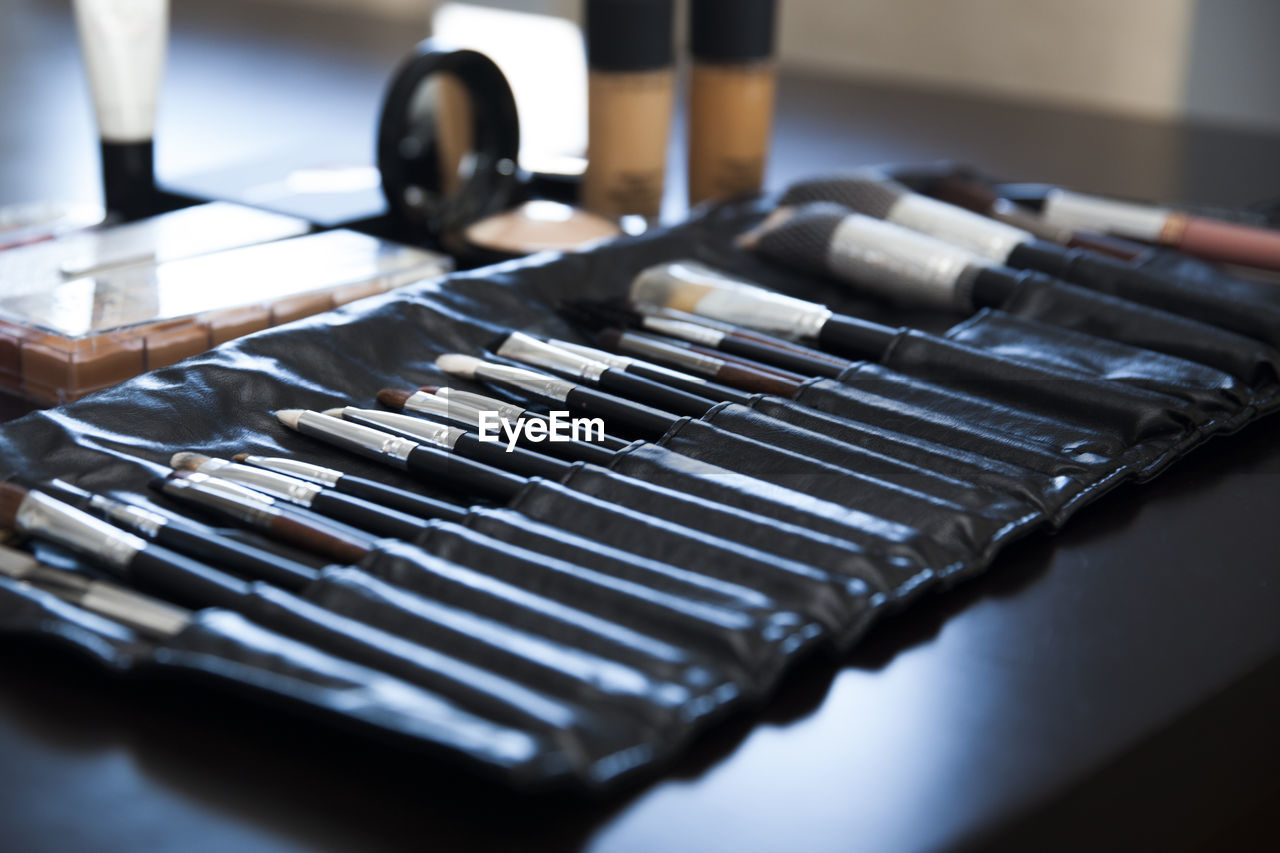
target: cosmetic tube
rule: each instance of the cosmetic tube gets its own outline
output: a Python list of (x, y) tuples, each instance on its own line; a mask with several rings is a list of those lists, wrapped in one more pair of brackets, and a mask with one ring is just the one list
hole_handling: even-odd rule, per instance
[(585, 208), (609, 218), (633, 215), (654, 218), (660, 213), (665, 177), (666, 152), (674, 93), (672, 34), (673, 0), (586, 0), (585, 19), (588, 59), (588, 161), (582, 196)]
[(165, 57), (169, 12), (169, 0), (74, 0), (75, 19), (99, 127), (105, 207), (110, 212), (131, 220), (154, 212), (155, 190), (153, 159), (153, 140), (157, 95)]
[(693, 59), (690, 84), (688, 184), (690, 205), (714, 198), (734, 198), (758, 192), (762, 186), (771, 133), (775, 95), (776, 70), (773, 60), (775, 0), (690, 0), (690, 42)]

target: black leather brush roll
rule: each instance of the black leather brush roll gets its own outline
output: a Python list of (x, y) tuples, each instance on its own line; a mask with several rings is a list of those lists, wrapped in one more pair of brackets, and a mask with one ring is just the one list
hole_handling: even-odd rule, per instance
[(1078, 300), (1074, 312), (1032, 307), (1033, 297), (945, 332), (957, 318), (853, 299), (825, 283), (766, 266), (734, 247), (732, 240), (769, 210), (764, 202), (717, 208), (678, 228), (577, 255), (534, 258), (429, 282), (234, 342), (69, 405), (0, 427), (0, 467), (31, 482), (59, 476), (91, 490), (137, 500), (175, 451), (292, 456), (437, 497), (460, 500), (467, 490), (445, 480), (428, 483), (281, 428), (272, 410), (373, 404), (377, 389), (452, 384), (432, 364), (442, 352), (481, 353), (496, 335), (511, 329), (587, 342), (556, 310), (564, 300), (617, 298), (640, 268), (687, 257), (850, 314), (923, 331), (903, 335), (882, 363), (862, 362), (838, 380), (809, 381), (792, 400), (765, 397), (678, 423), (660, 443), (633, 443), (605, 466), (577, 465), (559, 482), (534, 480), (504, 507), (476, 508), (461, 525), (437, 521), (415, 544), (385, 540), (357, 567), (328, 567), (299, 596), (249, 581), (203, 611), (175, 638), (152, 643), (29, 587), (0, 580), (0, 628), (70, 644), (120, 673), (179, 672), (354, 727), (523, 785), (562, 784), (603, 788), (652, 772), (710, 721), (768, 691), (791, 661), (827, 642), (849, 645), (881, 615), (946, 579), (985, 567), (1002, 542), (1040, 522), (1054, 523), (1125, 478), (1149, 475), (1197, 442), (1267, 410), (1274, 386), (1274, 355), (1237, 336), (1208, 332), (1189, 348), (1182, 328), (1134, 303), (1100, 321)]

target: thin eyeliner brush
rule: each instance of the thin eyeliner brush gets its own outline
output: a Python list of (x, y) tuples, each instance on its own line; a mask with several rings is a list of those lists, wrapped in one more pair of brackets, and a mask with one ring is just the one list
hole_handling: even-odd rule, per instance
[(232, 458), (236, 462), (308, 481), (342, 493), (393, 509), (417, 518), (428, 519), (440, 518), (457, 521), (465, 515), (466, 510), (458, 505), (429, 497), (305, 461), (282, 457), (270, 457), (240, 452)]
[[(370, 552), (376, 539), (369, 534), (325, 524), (322, 519), (280, 507), (273, 498), (224, 480), (196, 472), (176, 471), (166, 477), (152, 481), (151, 486), (165, 495), (185, 504), (198, 507), (220, 517), (230, 519), (262, 532), (273, 538), (342, 564), (355, 564)], [(318, 572), (310, 570), (309, 580), (318, 577)], [(286, 588), (297, 590), (305, 584), (298, 584)]]
[(701, 324), (669, 317), (643, 316), (640, 326), (643, 330), (710, 349), (730, 357), (735, 357), (783, 371), (787, 374), (805, 377), (820, 376), (829, 377), (837, 375), (846, 367), (848, 362), (817, 350), (782, 341), (776, 345), (751, 336)]
[(578, 384), (534, 371), (485, 361), (468, 355), (452, 353), (440, 356), (436, 361), (436, 366), (445, 373), (466, 379), (514, 387), (531, 394), (564, 404), (573, 412), (601, 418), (607, 423), (622, 423), (632, 430), (645, 436), (655, 438), (663, 435), (676, 419), (673, 414), (639, 403), (622, 399)]
[(676, 342), (641, 333), (615, 329), (604, 329), (597, 336), (597, 341), (603, 345), (631, 355), (639, 356), (713, 378), (722, 386), (730, 386), (748, 394), (766, 394), (789, 396), (797, 391), (804, 380), (800, 377), (789, 378), (699, 351)]
[[(488, 413), (495, 413), (512, 421), (520, 420), (521, 414), (510, 414), (507, 409), (519, 413), (527, 411), (492, 398), (483, 398), (492, 402), (481, 407), (436, 393), (428, 388), (417, 390), (382, 389), (377, 394), (378, 402), (390, 409), (420, 415), (449, 419), (469, 430), (478, 430), (482, 418)], [(605, 446), (593, 442), (575, 441), (532, 443), (522, 431), (517, 438), (517, 447), (534, 450), (568, 460), (608, 464), (619, 447)]]
[(379, 410), (347, 407), (326, 411), (326, 415), (410, 438), (429, 446), (437, 447), (466, 459), (506, 470), (519, 476), (558, 479), (572, 470), (573, 464), (522, 448), (509, 448), (500, 441), (487, 442), (464, 430), (417, 416)]
[(898, 329), (836, 313), (826, 306), (790, 297), (724, 276), (696, 263), (676, 262), (656, 265), (641, 272), (632, 283), (629, 296), (634, 304), (668, 307), (795, 340), (815, 340), (822, 347), (860, 358), (880, 359), (897, 336)]
[(695, 414), (705, 409), (704, 398), (627, 372), (518, 332), (513, 332), (506, 337), (495, 351), (498, 356), (558, 373), (574, 379), (579, 379), (605, 392), (679, 415)]
[[(175, 455), (170, 463), (177, 470), (193, 471), (226, 480), (376, 535), (411, 540), (429, 527), (428, 522), (423, 519), (292, 476), (194, 453), (184, 452)], [(450, 519), (455, 520), (464, 516), (462, 511), (451, 508)]]
[(470, 460), (436, 448), (422, 446), (419, 442), (314, 411), (291, 409), (276, 411), (277, 420), (290, 429), (403, 470), (430, 483), (446, 482), (469, 493), (504, 503), (513, 498), (527, 483), (526, 479), (497, 468)]
[(704, 378), (618, 353), (552, 339), (552, 345), (583, 357), (608, 364), (613, 368), (663, 384), (702, 398), (748, 405), (753, 397), (750, 393), (711, 381)]
[(310, 568), (278, 554), (220, 535), (216, 530), (188, 519), (163, 515), (138, 506), (89, 492), (65, 481), (55, 479), (37, 487), (42, 491), (74, 507), (95, 513), (114, 523), (172, 550), (218, 564), (238, 574), (260, 578), (283, 588), (293, 588), (310, 579), (313, 573)]

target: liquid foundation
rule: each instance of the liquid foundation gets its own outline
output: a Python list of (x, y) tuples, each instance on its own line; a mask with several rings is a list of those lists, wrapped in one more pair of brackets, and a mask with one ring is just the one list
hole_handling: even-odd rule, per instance
[(691, 74), (688, 171), (690, 204), (696, 204), (714, 198), (730, 198), (756, 193), (762, 186), (771, 133), (775, 95), (775, 67), (772, 59), (775, 0), (692, 0), (690, 7), (691, 49), (694, 61)]
[(588, 0), (585, 7), (588, 62), (588, 163), (581, 195), (584, 207), (607, 218), (633, 215), (656, 217), (660, 211), (664, 187), (667, 140), (674, 101), (674, 76), (671, 32), (673, 0)]

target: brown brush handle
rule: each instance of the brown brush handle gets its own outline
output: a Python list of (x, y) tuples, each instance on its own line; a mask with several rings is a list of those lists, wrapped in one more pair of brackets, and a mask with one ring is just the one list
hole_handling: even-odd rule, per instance
[(1150, 250), (1149, 246), (1122, 238), (1091, 231), (1074, 231), (1066, 245), (1072, 248), (1086, 249), (1125, 261), (1134, 261)]
[(1198, 217), (1185, 217), (1175, 214), (1170, 217), (1170, 225), (1165, 227), (1168, 233), (1177, 220), (1181, 220), (1181, 229), (1175, 229), (1176, 244), (1182, 251), (1205, 258), (1273, 270), (1280, 270), (1280, 231), (1265, 229)]

